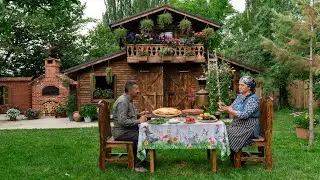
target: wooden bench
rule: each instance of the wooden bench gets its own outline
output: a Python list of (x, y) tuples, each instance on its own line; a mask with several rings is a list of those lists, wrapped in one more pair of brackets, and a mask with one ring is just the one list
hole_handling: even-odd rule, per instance
[(233, 165), (237, 168), (241, 168), (243, 162), (251, 161), (252, 162), (262, 162), (264, 163), (267, 170), (271, 170), (272, 168), (272, 153), (271, 140), (272, 136), (273, 118), (273, 100), (270, 96), (260, 100), (260, 135), (257, 139), (253, 139), (253, 146), (257, 147), (258, 148), (258, 152), (245, 152), (250, 155), (247, 157), (242, 156), (242, 150), (241, 150), (233, 156), (235, 160)]
[[(103, 171), (106, 167), (106, 163), (109, 162), (124, 162), (128, 163), (128, 168), (133, 170), (134, 166), (133, 144), (133, 142), (127, 141), (115, 141), (111, 134), (110, 117), (109, 103), (103, 100), (101, 100), (98, 104), (99, 109), (98, 122), (100, 138), (100, 146), (99, 167)], [(112, 148), (123, 148), (127, 149), (127, 153), (112, 153)], [(126, 156), (128, 157), (124, 159), (125, 155)]]

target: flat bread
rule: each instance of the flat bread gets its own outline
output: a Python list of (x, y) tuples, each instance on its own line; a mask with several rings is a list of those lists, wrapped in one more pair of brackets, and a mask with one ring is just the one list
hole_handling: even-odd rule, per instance
[(156, 110), (155, 109), (154, 113), (160, 115), (177, 115), (181, 114), (181, 111), (177, 109), (173, 108), (160, 108)]
[(184, 113), (190, 115), (198, 115), (203, 113), (205, 111), (201, 109), (186, 109), (181, 111)]

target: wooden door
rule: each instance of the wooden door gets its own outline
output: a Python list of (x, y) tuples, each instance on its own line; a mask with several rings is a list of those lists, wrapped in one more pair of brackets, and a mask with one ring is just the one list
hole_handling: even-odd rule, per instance
[(168, 65), (164, 66), (164, 105), (167, 107), (174, 107), (180, 109), (190, 108), (190, 103), (188, 100), (188, 95), (191, 91), (192, 83), (191, 71), (188, 67), (181, 65), (176, 65), (178, 64), (172, 65)]
[(148, 65), (142, 67), (142, 65), (139, 69), (138, 76), (138, 83), (140, 91), (139, 100), (139, 106), (140, 110), (146, 109), (150, 110), (154, 110), (158, 108), (163, 107), (163, 70), (162, 66)]

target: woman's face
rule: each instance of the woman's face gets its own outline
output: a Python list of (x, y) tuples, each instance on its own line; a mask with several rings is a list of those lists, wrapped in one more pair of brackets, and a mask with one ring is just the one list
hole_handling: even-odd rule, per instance
[(247, 94), (245, 93), (250, 92), (250, 88), (245, 84), (243, 82), (239, 81), (239, 93), (243, 94)]

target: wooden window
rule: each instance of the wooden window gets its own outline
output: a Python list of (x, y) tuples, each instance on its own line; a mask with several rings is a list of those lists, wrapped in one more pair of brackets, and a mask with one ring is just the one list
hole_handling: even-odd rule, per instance
[(0, 88), (0, 105), (7, 104), (8, 104), (8, 99), (9, 95), (8, 91), (8, 87), (3, 86), (1, 87)]
[(96, 76), (96, 83), (95, 92), (93, 94), (93, 99), (114, 99), (115, 97), (115, 76), (112, 77), (112, 82), (110, 83), (109, 84), (106, 80), (106, 76)]
[(48, 86), (42, 89), (42, 95), (45, 96), (58, 96), (59, 94), (59, 88), (58, 88), (54, 86)]

